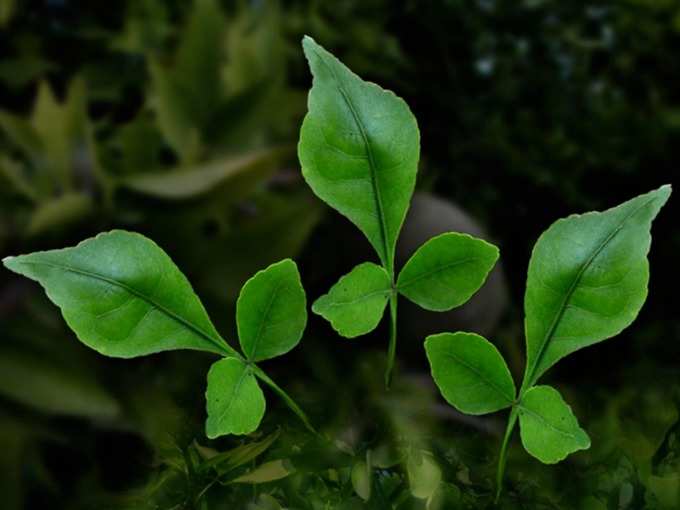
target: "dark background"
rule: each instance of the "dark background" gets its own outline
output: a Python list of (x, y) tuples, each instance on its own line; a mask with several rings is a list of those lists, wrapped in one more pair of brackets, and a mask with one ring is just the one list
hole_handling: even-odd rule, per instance
[[(197, 352), (167, 353), (135, 360), (107, 359), (81, 346), (37, 285), (0, 270), (0, 505), (3, 509), (176, 508), (491, 508), (494, 466), (505, 416), (464, 418), (445, 405), (430, 380), (421, 341), (426, 333), (461, 328), (485, 333), (505, 354), (517, 379), (523, 370), (522, 304), (527, 264), (534, 241), (554, 220), (572, 213), (607, 208), (675, 179), (680, 131), (680, 4), (674, 0), (569, 1), (296, 1), (134, 0), (114, 2), (0, 0), (0, 256), (66, 246), (113, 227), (143, 232), (165, 249), (189, 278), (225, 339), (234, 339), (234, 304), (240, 286), (252, 273), (285, 256), (298, 260), (310, 303), (356, 263), (376, 258), (354, 227), (315, 198), (301, 178), (294, 150), (311, 80), (300, 46), (302, 34), (311, 35), (361, 76), (403, 96), (418, 119), (422, 142), (417, 198), (400, 243), (402, 259), (425, 237), (445, 229), (473, 231), (500, 246), (502, 268), (466, 309), (438, 316), (402, 307), (397, 379), (390, 393), (381, 385), (388, 328), (351, 341), (337, 337), (324, 321), (312, 315), (301, 347), (265, 367), (299, 400), (327, 440), (312, 439), (276, 397), (267, 392), (268, 413), (257, 435), (208, 441), (203, 434), (205, 374), (213, 358)], [(594, 444), (558, 466), (544, 466), (524, 452), (515, 436), (508, 464), (508, 485), (502, 508), (669, 509), (680, 508), (680, 325), (676, 295), (679, 209), (674, 196), (654, 224), (649, 299), (635, 323), (617, 338), (570, 356), (543, 379), (562, 390)], [(259, 457), (235, 468), (226, 482), (270, 459), (285, 459), (296, 472), (280, 480), (254, 484), (215, 483), (192, 472), (203, 445), (222, 451), (258, 440), (278, 430), (279, 438)], [(370, 450), (374, 463), (371, 498), (365, 503), (350, 478)], [(206, 165), (225, 170), (215, 182), (197, 181)], [(190, 185), (172, 185), (168, 172), (183, 172)]]

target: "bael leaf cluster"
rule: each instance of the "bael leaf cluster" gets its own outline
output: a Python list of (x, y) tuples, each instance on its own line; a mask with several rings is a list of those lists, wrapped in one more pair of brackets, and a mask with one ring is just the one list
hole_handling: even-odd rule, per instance
[(671, 194), (671, 187), (667, 185), (603, 212), (592, 212), (560, 219), (541, 235), (534, 247), (529, 265), (524, 305), (527, 361), (522, 384), (518, 393), (503, 357), (489, 341), (472, 333), (443, 333), (427, 337), (425, 346), (434, 379), (445, 399), (461, 412), (477, 415), (511, 408), (509, 419), (499, 458), (497, 488), (499, 495), (504, 474), (508, 442), (519, 419), (522, 444), (529, 453), (544, 463), (557, 463), (576, 451), (590, 448), (590, 439), (556, 388), (537, 384), (540, 377), (562, 358), (578, 350), (616, 335), (633, 322), (646, 299), (649, 271), (647, 256), (651, 243), (651, 223)]
[(414, 191), (419, 157), (419, 132), (416, 120), (405, 102), (393, 93), (361, 79), (310, 37), (304, 37), (303, 47), (314, 78), (308, 101), (308, 111), (301, 128), (298, 150), (303, 176), (316, 195), (350, 220), (361, 230), (377, 253), (381, 265), (369, 262), (358, 265), (313, 304), (312, 310), (327, 319), (340, 335), (351, 338), (368, 333), (378, 325), (389, 301), (391, 327), (385, 380), (389, 383), (394, 362), (396, 343), (397, 298), (399, 293), (427, 310), (444, 311), (463, 304), (480, 288), (498, 258), (498, 248), (482, 240), (460, 233), (446, 233), (431, 239), (418, 249), (395, 279), (394, 255), (396, 243)]
[(206, 395), (207, 411), (206, 433), (211, 439), (226, 434), (247, 434), (257, 429), (265, 410), (265, 400), (257, 379), (270, 386), (303, 421), (307, 427), (313, 430), (305, 415), (293, 400), (257, 366), (257, 362), (285, 354), (299, 343), (307, 322), (306, 297), (295, 262), (287, 258), (257, 273), (244, 284), (237, 302), (237, 326), (243, 355), (228, 345), (218, 333), (188, 281), (166, 253), (152, 241), (137, 233), (115, 230), (84, 241), (74, 247), (6, 258), (2, 261), (8, 269), (39, 282), (52, 302), (60, 308), (66, 322), (84, 344), (107, 356), (129, 358), (175, 349), (202, 350), (222, 356), (209, 370)]

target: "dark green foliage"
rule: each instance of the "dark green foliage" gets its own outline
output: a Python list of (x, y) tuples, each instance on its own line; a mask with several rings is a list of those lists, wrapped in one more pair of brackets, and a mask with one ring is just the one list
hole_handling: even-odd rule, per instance
[[(37, 98), (53, 96), (52, 123), (40, 126), (53, 150), (70, 137), (57, 160), (43, 161), (43, 151), (28, 152), (0, 125), (0, 256), (65, 247), (113, 227), (138, 231), (162, 245), (187, 275), (219, 332), (236, 340), (236, 303), (240, 289), (252, 273), (289, 256), (299, 261), (310, 297), (325, 294), (340, 277), (371, 257), (357, 230), (316, 200), (302, 179), (294, 153), (311, 78), (298, 42), (308, 32), (360, 76), (403, 97), (420, 122), (421, 156), (416, 189), (456, 204), (478, 220), (500, 248), (511, 302), (499, 326), (490, 332), (517, 382), (523, 371), (522, 303), (532, 245), (550, 222), (575, 211), (600, 210), (675, 178), (680, 137), (677, 52), (680, 41), (678, 2), (664, 0), (585, 1), (341, 1), (128, 0), (121, 2), (0, 0), (0, 110), (29, 125)], [(292, 413), (264, 388), (269, 407), (257, 434), (206, 441), (203, 387), (214, 355), (193, 351), (170, 352), (126, 361), (103, 357), (79, 343), (37, 285), (0, 270), (0, 488), (2, 509), (43, 508), (76, 510), (156, 507), (160, 509), (387, 508), (386, 499), (401, 509), (493, 508), (495, 461), (503, 425), (494, 416), (464, 417), (448, 408), (431, 385), (420, 338), (407, 334), (412, 325), (403, 306), (399, 357), (400, 374), (387, 394), (382, 380), (384, 324), (359, 342), (339, 342), (327, 323), (311, 313), (303, 348), (262, 364), (269, 374), (293, 393), (329, 441), (314, 439)], [(593, 441), (590, 449), (547, 468), (524, 451), (518, 437), (510, 446), (503, 509), (676, 510), (680, 505), (680, 487), (670, 445), (678, 415), (672, 388), (678, 386), (677, 254), (680, 250), (675, 199), (655, 222), (648, 299), (638, 320), (617, 339), (559, 361), (539, 382), (558, 388)], [(205, 460), (194, 448), (220, 453), (273, 440), (272, 445), (223, 476), (227, 482), (271, 461), (291, 460), (297, 472), (264, 485), (214, 483), (216, 470), (194, 469)], [(423, 452), (440, 467), (441, 483), (428, 502), (410, 496), (408, 452)], [(188, 66), (197, 74), (180, 79), (202, 102), (189, 110), (179, 139), (161, 112), (185, 115), (186, 103), (173, 107), (159, 100), (163, 81), (172, 82)], [(371, 498), (364, 502), (351, 485), (352, 466), (366, 461), (371, 450)], [(217, 5), (208, 30), (192, 27)], [(207, 47), (206, 60), (188, 58), (193, 48)], [(445, 323), (427, 319), (439, 331), (454, 330)], [(71, 173), (54, 170), (70, 160)]]

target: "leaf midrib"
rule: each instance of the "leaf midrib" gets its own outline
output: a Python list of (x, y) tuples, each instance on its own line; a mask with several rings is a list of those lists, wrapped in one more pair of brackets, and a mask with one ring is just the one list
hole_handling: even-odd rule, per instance
[(127, 292), (136, 296), (167, 315), (167, 316), (186, 327), (216, 346), (222, 351), (230, 355), (239, 355), (223, 341), (218, 340), (198, 326), (159, 303), (155, 301), (142, 292), (128, 285), (108, 277), (100, 274), (66, 265), (47, 262), (25, 261), (19, 261), (21, 264), (51, 267), (105, 282), (111, 285), (119, 287)]
[(367, 157), (369, 165), (372, 189), (379, 220), (379, 230), (381, 238), (384, 258), (383, 263), (387, 264), (388, 271), (392, 277), (392, 268), (391, 255), (388, 246), (386, 221), (379, 187), (377, 179), (377, 167), (369, 138), (362, 121), (349, 95), (344, 88), (341, 81), (333, 67), (327, 63), (321, 54), (314, 47), (312, 50), (323, 64), (328, 68), (331, 73), (339, 91), (350, 111), (366, 147)]
[(369, 299), (377, 295), (383, 295), (388, 298), (392, 291), (388, 289), (380, 289), (382, 290), (372, 291), (355, 298), (348, 300), (344, 301), (340, 300), (333, 301), (326, 304), (324, 306), (329, 308), (334, 307), (350, 305), (358, 303)]
[(284, 282), (279, 282), (272, 293), (264, 313), (261, 318), (260, 324), (256, 335), (253, 342), (252, 352), (252, 356), (249, 357), (253, 359), (257, 358), (257, 349), (263, 333), (265, 328), (264, 326), (268, 319), (272, 307), (278, 293)]
[(489, 379), (486, 375), (481, 372), (475, 367), (469, 364), (462, 359), (455, 355), (449, 352), (445, 352), (444, 355), (450, 358), (454, 361), (466, 368), (475, 374), (491, 388), (501, 396), (509, 404), (513, 404), (513, 398), (509, 398), (501, 388), (494, 382)]
[(405, 282), (397, 282), (397, 286), (399, 290), (403, 290), (403, 289), (412, 285), (416, 282), (426, 278), (428, 278), (447, 270), (452, 268), (469, 262), (473, 262), (480, 259), (477, 257), (468, 257), (468, 258), (445, 264), (434, 269), (421, 274), (410, 279)]
[(595, 259), (623, 228), (626, 222), (640, 211), (656, 200), (656, 197), (650, 199), (631, 212), (622, 219), (616, 227), (601, 243), (593, 252), (580, 268), (575, 278), (564, 297), (550, 327), (541, 343), (540, 349), (535, 361), (531, 369), (531, 375), (527, 378), (525, 378), (525, 382), (530, 381), (527, 387), (531, 386), (535, 383), (534, 379), (536, 371), (540, 366), (542, 359), (553, 336), (580, 281)]
[(228, 402), (227, 405), (221, 413), (217, 421), (220, 425), (228, 412), (231, 408), (242, 385), (246, 377), (246, 376), (250, 374), (248, 367), (244, 367), (238, 380), (232, 392), (231, 397)]
[(540, 414), (532, 410), (525, 406), (520, 403), (516, 405), (521, 411), (525, 412), (535, 418), (550, 429), (557, 433), (575, 440), (577, 439), (577, 434), (561, 429), (557, 427)]

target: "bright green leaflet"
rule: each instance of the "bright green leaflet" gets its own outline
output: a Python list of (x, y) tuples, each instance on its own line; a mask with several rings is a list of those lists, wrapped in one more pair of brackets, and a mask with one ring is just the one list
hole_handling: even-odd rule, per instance
[(499, 251), (494, 245), (465, 234), (450, 232), (432, 238), (420, 247), (404, 266), (399, 275), (397, 283), (398, 291), (412, 301), (425, 309), (435, 311), (445, 311), (465, 303), (481, 286), (498, 259)]
[(348, 218), (364, 233), (377, 252), (388, 273), (392, 272), (395, 245), (414, 190), (419, 154), (419, 134), (416, 121), (405, 102), (392, 93), (362, 80), (311, 38), (304, 37), (303, 47), (314, 78), (308, 101), (309, 110), (302, 125), (298, 150), (304, 178), (319, 197)]
[(426, 353), (431, 366), (433, 378), (447, 402), (462, 412), (473, 415), (490, 413), (512, 406), (515, 400), (516, 389), (507, 365), (495, 346), (481, 336), (471, 333), (456, 332), (458, 333), (443, 333), (429, 336), (425, 342)]
[(313, 305), (312, 311), (322, 316), (331, 323), (334, 329), (344, 337), (353, 338), (371, 331), (376, 327), (382, 317), (387, 303), (392, 292), (390, 278), (384, 268), (375, 264), (367, 262), (357, 266), (348, 274), (342, 277), (330, 290), (327, 294), (317, 299)]
[(185, 277), (161, 248), (152, 241), (138, 234), (116, 230), (85, 240), (75, 247), (34, 253), (17, 257), (7, 257), (3, 262), (8, 269), (39, 282), (52, 302), (61, 308), (65, 320), (81, 341), (98, 352), (108, 356), (128, 358), (174, 349), (197, 349), (225, 355), (235, 353), (216, 331), (202, 305)]
[[(607, 211), (575, 215), (555, 222), (536, 242), (529, 265), (525, 300), (527, 363), (523, 382), (518, 398), (514, 399), (500, 453), (497, 477), (497, 498), (501, 490), (509, 441), (519, 420), (522, 442), (529, 453), (545, 463), (559, 462), (571, 453), (589, 447), (590, 441), (557, 391), (549, 386), (534, 386), (542, 374), (563, 357), (579, 349), (614, 336), (632, 323), (646, 299), (649, 271), (647, 256), (651, 243), (651, 223), (670, 196), (671, 186), (663, 186), (657, 190), (639, 196)], [(488, 389), (489, 375), (472, 362), (479, 362), (477, 357), (457, 355), (473, 369), (455, 377), (451, 374), (461, 369), (456, 365), (446, 365), (443, 360), (450, 350), (461, 351), (460, 344), (443, 334), (433, 337), (439, 339), (441, 352), (433, 352), (432, 336), (426, 344), (434, 378), (446, 399), (464, 412), (474, 414), (475, 409), (483, 409), (483, 403), (474, 401), (474, 396)], [(485, 402), (491, 411), (503, 408), (500, 392), (494, 392)], [(495, 356), (483, 362), (488, 370), (506, 365)], [(464, 409), (465, 399), (472, 400), (479, 408)], [(475, 388), (471, 395), (464, 392), (471, 386)]]
[(265, 401), (264, 396), (250, 367), (240, 359), (234, 358), (226, 358), (214, 363), (208, 372), (206, 396), (208, 418), (206, 422), (206, 436), (212, 439), (221, 436), (226, 432), (235, 434), (245, 434), (254, 431), (258, 426), (265, 412)]
[[(101, 353), (110, 356), (128, 358), (174, 349), (195, 349), (218, 354), (226, 358), (214, 365), (209, 376), (207, 434), (211, 436), (249, 433), (256, 429), (264, 411), (264, 402), (256, 377), (271, 387), (301, 419), (309, 429), (313, 430), (304, 413), (290, 397), (253, 362), (277, 356), (290, 350), (299, 342), (306, 323), (306, 299), (295, 262), (287, 259), (259, 272), (246, 283), (239, 299), (239, 329), (243, 335), (241, 342), (249, 362), (221, 338), (186, 278), (160, 247), (140, 234), (115, 230), (84, 241), (74, 247), (6, 258), (2, 261), (8, 269), (37, 281), (42, 285), (51, 301), (59, 307), (67, 323), (82, 342)], [(268, 308), (268, 313), (257, 317), (252, 314)]]
[(239, 338), (243, 352), (249, 360), (258, 361), (272, 358), (284, 354), (296, 346), (300, 340), (306, 325), (307, 318), (305, 294), (296, 265), (292, 260), (287, 259), (270, 266), (252, 277), (242, 288), (237, 303), (237, 322)]
[(590, 448), (590, 439), (584, 430), (579, 427), (577, 419), (558, 391), (550, 386), (534, 386), (524, 394), (518, 407), (522, 443), (527, 451), (542, 462), (548, 464), (552, 464), (562, 461), (570, 454), (576, 451)]
[[(376, 251), (388, 278), (390, 313), (390, 335), (386, 374), (386, 385), (390, 380), (396, 348), (397, 287), (395, 283), (394, 250), (415, 187), (420, 143), (417, 122), (405, 102), (393, 93), (361, 79), (310, 37), (305, 37), (302, 45), (314, 78), (308, 101), (308, 111), (301, 128), (298, 152), (304, 178), (316, 195), (350, 220), (362, 231)], [(353, 272), (346, 276), (313, 306), (313, 310), (328, 319), (342, 336), (353, 337), (367, 333), (376, 327), (383, 313), (382, 278), (373, 270), (370, 285), (363, 284)], [(438, 261), (421, 260), (419, 255), (412, 267), (414, 281), (406, 281), (403, 294), (417, 302), (424, 301), (431, 309), (444, 310), (461, 304), (482, 285), (490, 268), (469, 263), (466, 277), (453, 278), (445, 268), (439, 268), (446, 277), (446, 285), (462, 284), (462, 288), (454, 288), (452, 295), (444, 296), (445, 289), (439, 288), (436, 296), (428, 300), (422, 297), (429, 279), (423, 272), (434, 269)], [(456, 251), (462, 255), (475, 239), (449, 238), (448, 250), (456, 243), (464, 243)], [(355, 299), (374, 298), (366, 302), (366, 308), (335, 305), (346, 299)], [(477, 251), (465, 254), (464, 258), (475, 258)], [(433, 256), (428, 249), (422, 259)], [(378, 294), (370, 294), (367, 288), (374, 288)]]
[(594, 212), (559, 220), (543, 233), (535, 245), (529, 265), (525, 298), (527, 357), (525, 384), (532, 385), (551, 366), (561, 358), (579, 349), (616, 335), (632, 323), (646, 299), (649, 268), (647, 257), (651, 242), (650, 224), (670, 196), (671, 186), (663, 186), (657, 190), (639, 196), (605, 212)]

